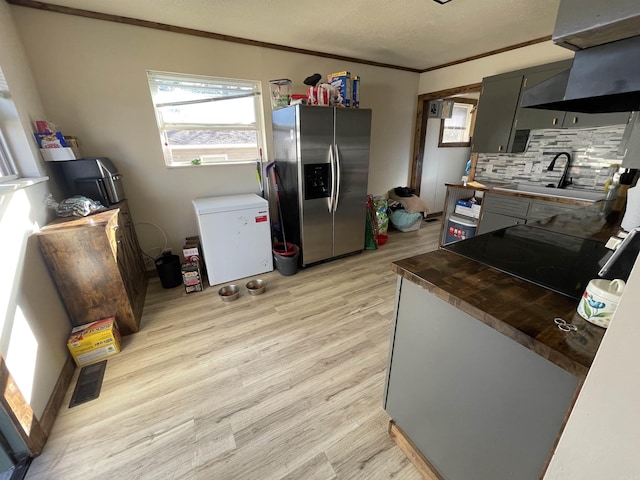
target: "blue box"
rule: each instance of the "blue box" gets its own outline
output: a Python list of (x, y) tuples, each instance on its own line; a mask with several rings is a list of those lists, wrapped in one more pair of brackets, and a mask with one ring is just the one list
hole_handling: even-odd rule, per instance
[(328, 75), (328, 83), (333, 86), (338, 88), (339, 93), (342, 98), (342, 104), (347, 107), (351, 107), (352, 103), (352, 93), (353, 95), (351, 73), (347, 71), (341, 71), (343, 72), (338, 72)]
[(354, 108), (359, 108), (360, 104), (359, 98), (360, 84), (360, 77), (356, 75), (354, 75), (352, 79), (352, 90), (351, 107)]

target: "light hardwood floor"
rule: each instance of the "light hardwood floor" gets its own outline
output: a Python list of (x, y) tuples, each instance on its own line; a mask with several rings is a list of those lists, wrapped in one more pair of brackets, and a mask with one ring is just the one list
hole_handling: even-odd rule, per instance
[(188, 296), (182, 288), (162, 289), (157, 278), (150, 281), (140, 332), (124, 338), (122, 352), (108, 360), (100, 398), (71, 409), (67, 408), (75, 382), (74, 378), (44, 451), (32, 464), (26, 479), (196, 479), (201, 480), (254, 479), (420, 479), (419, 475), (387, 433), (389, 418), (381, 406), (395, 297), (396, 275), (389, 270), (391, 261), (436, 249), (440, 222), (423, 223), (421, 230), (404, 233), (392, 231), (387, 244), (375, 250), (301, 270), (288, 278), (275, 271), (259, 276), (268, 282), (266, 294), (252, 297), (243, 289), (247, 279), (236, 282), (243, 287), (239, 300), (226, 304), (218, 298), (216, 286)]

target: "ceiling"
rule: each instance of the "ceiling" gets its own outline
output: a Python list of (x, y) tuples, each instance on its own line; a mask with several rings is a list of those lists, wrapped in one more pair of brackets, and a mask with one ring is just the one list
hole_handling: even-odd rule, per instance
[[(53, 4), (68, 7), (172, 25), (340, 56), (412, 69), (423, 70), (551, 35), (560, 0), (451, 0), (448, 4), (441, 5), (432, 0), (333, 0), (311, 1), (289, 0), (103, 0), (53, 0)], [(6, 0), (10, 3), (21, 4), (21, 0)], [(29, 2), (42, 8), (42, 2)]]

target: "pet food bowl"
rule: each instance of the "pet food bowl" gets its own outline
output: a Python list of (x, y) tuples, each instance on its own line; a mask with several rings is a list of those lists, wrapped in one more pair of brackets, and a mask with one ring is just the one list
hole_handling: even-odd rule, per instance
[(240, 293), (240, 288), (236, 285), (228, 285), (219, 289), (218, 293), (221, 298), (224, 302), (230, 302), (235, 300), (239, 297)]
[(266, 286), (266, 281), (259, 279), (249, 281), (246, 285), (246, 287), (250, 295), (259, 295), (265, 292)]

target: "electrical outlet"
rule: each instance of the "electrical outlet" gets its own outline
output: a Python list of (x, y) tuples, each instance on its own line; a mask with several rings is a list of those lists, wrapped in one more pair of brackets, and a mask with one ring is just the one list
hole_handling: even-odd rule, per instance
[(488, 163), (486, 167), (486, 173), (488, 174), (492, 173), (493, 169), (493, 163)]
[(529, 174), (532, 172), (533, 164), (531, 161), (525, 162), (524, 173)]
[(541, 174), (543, 169), (543, 167), (542, 163), (538, 163), (534, 166), (533, 171), (533, 172), (537, 174)]

